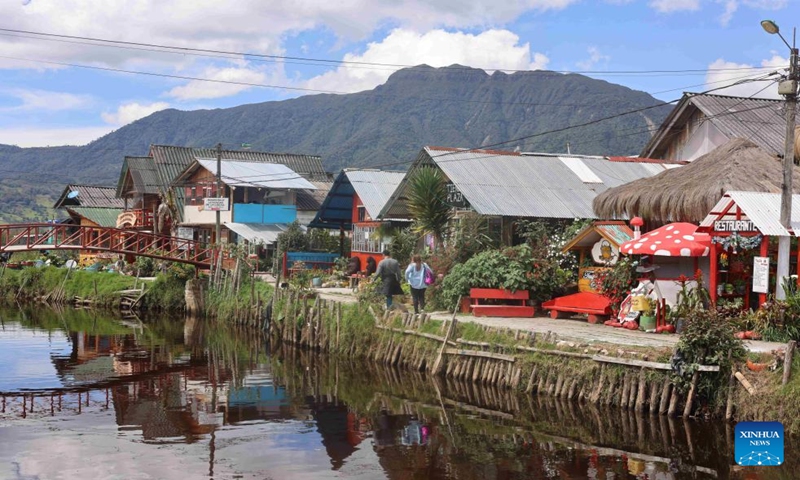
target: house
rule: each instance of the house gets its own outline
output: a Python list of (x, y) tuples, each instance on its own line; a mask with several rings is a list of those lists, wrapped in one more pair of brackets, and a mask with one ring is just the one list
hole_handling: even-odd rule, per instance
[[(310, 222), (316, 214), (325, 192), (330, 188), (331, 176), (325, 172), (319, 156), (296, 154), (272, 153), (247, 150), (221, 150), (222, 157), (232, 161), (268, 164), (281, 164), (287, 167), (314, 186), (313, 190), (296, 190), (297, 219), (302, 224)], [(184, 186), (175, 184), (176, 179), (199, 158), (215, 159), (217, 155), (216, 149), (160, 145), (151, 145), (149, 154), (155, 165), (161, 198), (168, 207), (174, 224), (185, 223), (184, 215), (184, 196), (186, 192)]]
[(162, 202), (159, 190), (160, 183), (155, 163), (152, 157), (139, 157), (125, 156), (116, 190), (116, 197), (122, 199), (124, 204), (124, 212), (119, 216), (116, 226), (122, 228), (150, 229), (157, 231), (170, 232), (167, 224), (161, 229), (155, 228), (154, 221), (157, 217), (159, 206)]
[[(117, 219), (124, 211), (124, 201), (116, 196), (116, 189), (112, 187), (70, 184), (66, 186), (53, 208), (65, 211), (69, 217), (68, 222), (77, 225), (95, 227), (117, 227)], [(98, 254), (92, 251), (81, 250), (79, 256), (79, 264), (93, 263), (94, 259), (107, 254)]]
[(682, 163), (631, 157), (614, 157), (513, 152), (504, 151), (434, 147), (424, 147), (378, 216), (382, 219), (411, 218), (407, 203), (407, 192), (410, 177), (420, 168), (437, 168), (442, 172), (447, 183), (448, 194), (445, 200), (456, 212), (473, 211), (486, 217), (492, 230), (500, 233), (503, 244), (518, 244), (513, 226), (518, 219), (558, 219), (597, 218), (592, 209), (592, 199), (605, 190), (640, 178), (649, 177), (671, 168), (679, 167)]
[(316, 216), (310, 224), (311, 227), (333, 229), (351, 234), (351, 257), (359, 257), (361, 266), (365, 266), (368, 258), (373, 257), (377, 262), (383, 258), (382, 253), (390, 239), (374, 237), (382, 224), (395, 225), (407, 225), (408, 221), (404, 219), (396, 219), (384, 221), (379, 220), (379, 214), (404, 177), (405, 172), (375, 170), (371, 169), (344, 169), (335, 179)]
[[(313, 184), (284, 164), (234, 160), (226, 157), (221, 159), (198, 157), (173, 181), (172, 187), (182, 189), (183, 209), (179, 226), (190, 229), (194, 239), (204, 242), (219, 243), (246, 241), (253, 243), (272, 244), (287, 225), (298, 219), (298, 192), (317, 189)], [(220, 240), (215, 238), (215, 231), (217, 211), (210, 203), (220, 198), (228, 201), (220, 209), (220, 222), (223, 227)], [(222, 190), (218, 191), (216, 174), (219, 163)]]
[(776, 155), (784, 155), (786, 123), (784, 111), (785, 103), (781, 100), (750, 98), (705, 94), (685, 93), (680, 101), (664, 121), (642, 150), (640, 157), (673, 160), (692, 161), (735, 138), (746, 138), (768, 153)]

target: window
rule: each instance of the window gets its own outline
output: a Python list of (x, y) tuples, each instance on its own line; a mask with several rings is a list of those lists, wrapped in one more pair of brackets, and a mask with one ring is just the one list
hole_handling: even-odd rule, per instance
[(353, 228), (352, 251), (368, 253), (381, 253), (382, 249), (381, 242), (373, 239), (373, 235), (376, 230), (376, 227), (369, 227), (355, 226), (354, 224)]
[(366, 210), (364, 206), (361, 206), (357, 207), (357, 221), (360, 222), (365, 222), (366, 220)]

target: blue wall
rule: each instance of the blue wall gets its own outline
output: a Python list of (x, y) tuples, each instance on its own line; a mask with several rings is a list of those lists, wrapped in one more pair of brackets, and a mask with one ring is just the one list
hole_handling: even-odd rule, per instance
[(290, 223), (296, 220), (297, 216), (296, 205), (272, 205), (250, 204), (234, 204), (233, 213), (233, 222), (240, 223), (261, 223), (265, 224), (278, 223)]

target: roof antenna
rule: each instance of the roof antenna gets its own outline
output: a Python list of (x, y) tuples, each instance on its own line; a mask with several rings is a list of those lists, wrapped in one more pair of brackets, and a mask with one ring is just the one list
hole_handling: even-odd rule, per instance
[(570, 147), (570, 143), (568, 142), (566, 143), (567, 153), (569, 155), (571, 155)]

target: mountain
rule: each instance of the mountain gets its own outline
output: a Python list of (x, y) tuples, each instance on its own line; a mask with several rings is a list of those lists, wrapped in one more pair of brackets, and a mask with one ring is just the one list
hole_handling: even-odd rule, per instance
[(321, 155), (327, 170), (334, 172), (343, 167), (360, 167), (398, 163), (392, 169), (401, 169), (414, 159), (421, 146), (478, 147), (559, 129), (646, 107), (655, 107), (582, 127), (541, 135), (495, 147), (499, 149), (558, 153), (568, 151), (580, 154), (613, 155), (637, 155), (649, 137), (649, 131), (660, 124), (671, 109), (648, 94), (586, 76), (543, 71), (487, 74), (484, 70), (455, 66), (438, 69), (422, 65), (397, 71), (383, 84), (370, 91), (341, 95), (323, 94), (223, 109), (190, 111), (164, 110), (131, 123), (82, 147), (19, 148), (0, 144), (0, 221), (6, 222), (53, 216), (48, 208), (67, 182), (115, 185), (124, 155), (146, 155), (150, 144), (210, 147), (220, 142), (227, 146), (248, 143), (253, 150)]

